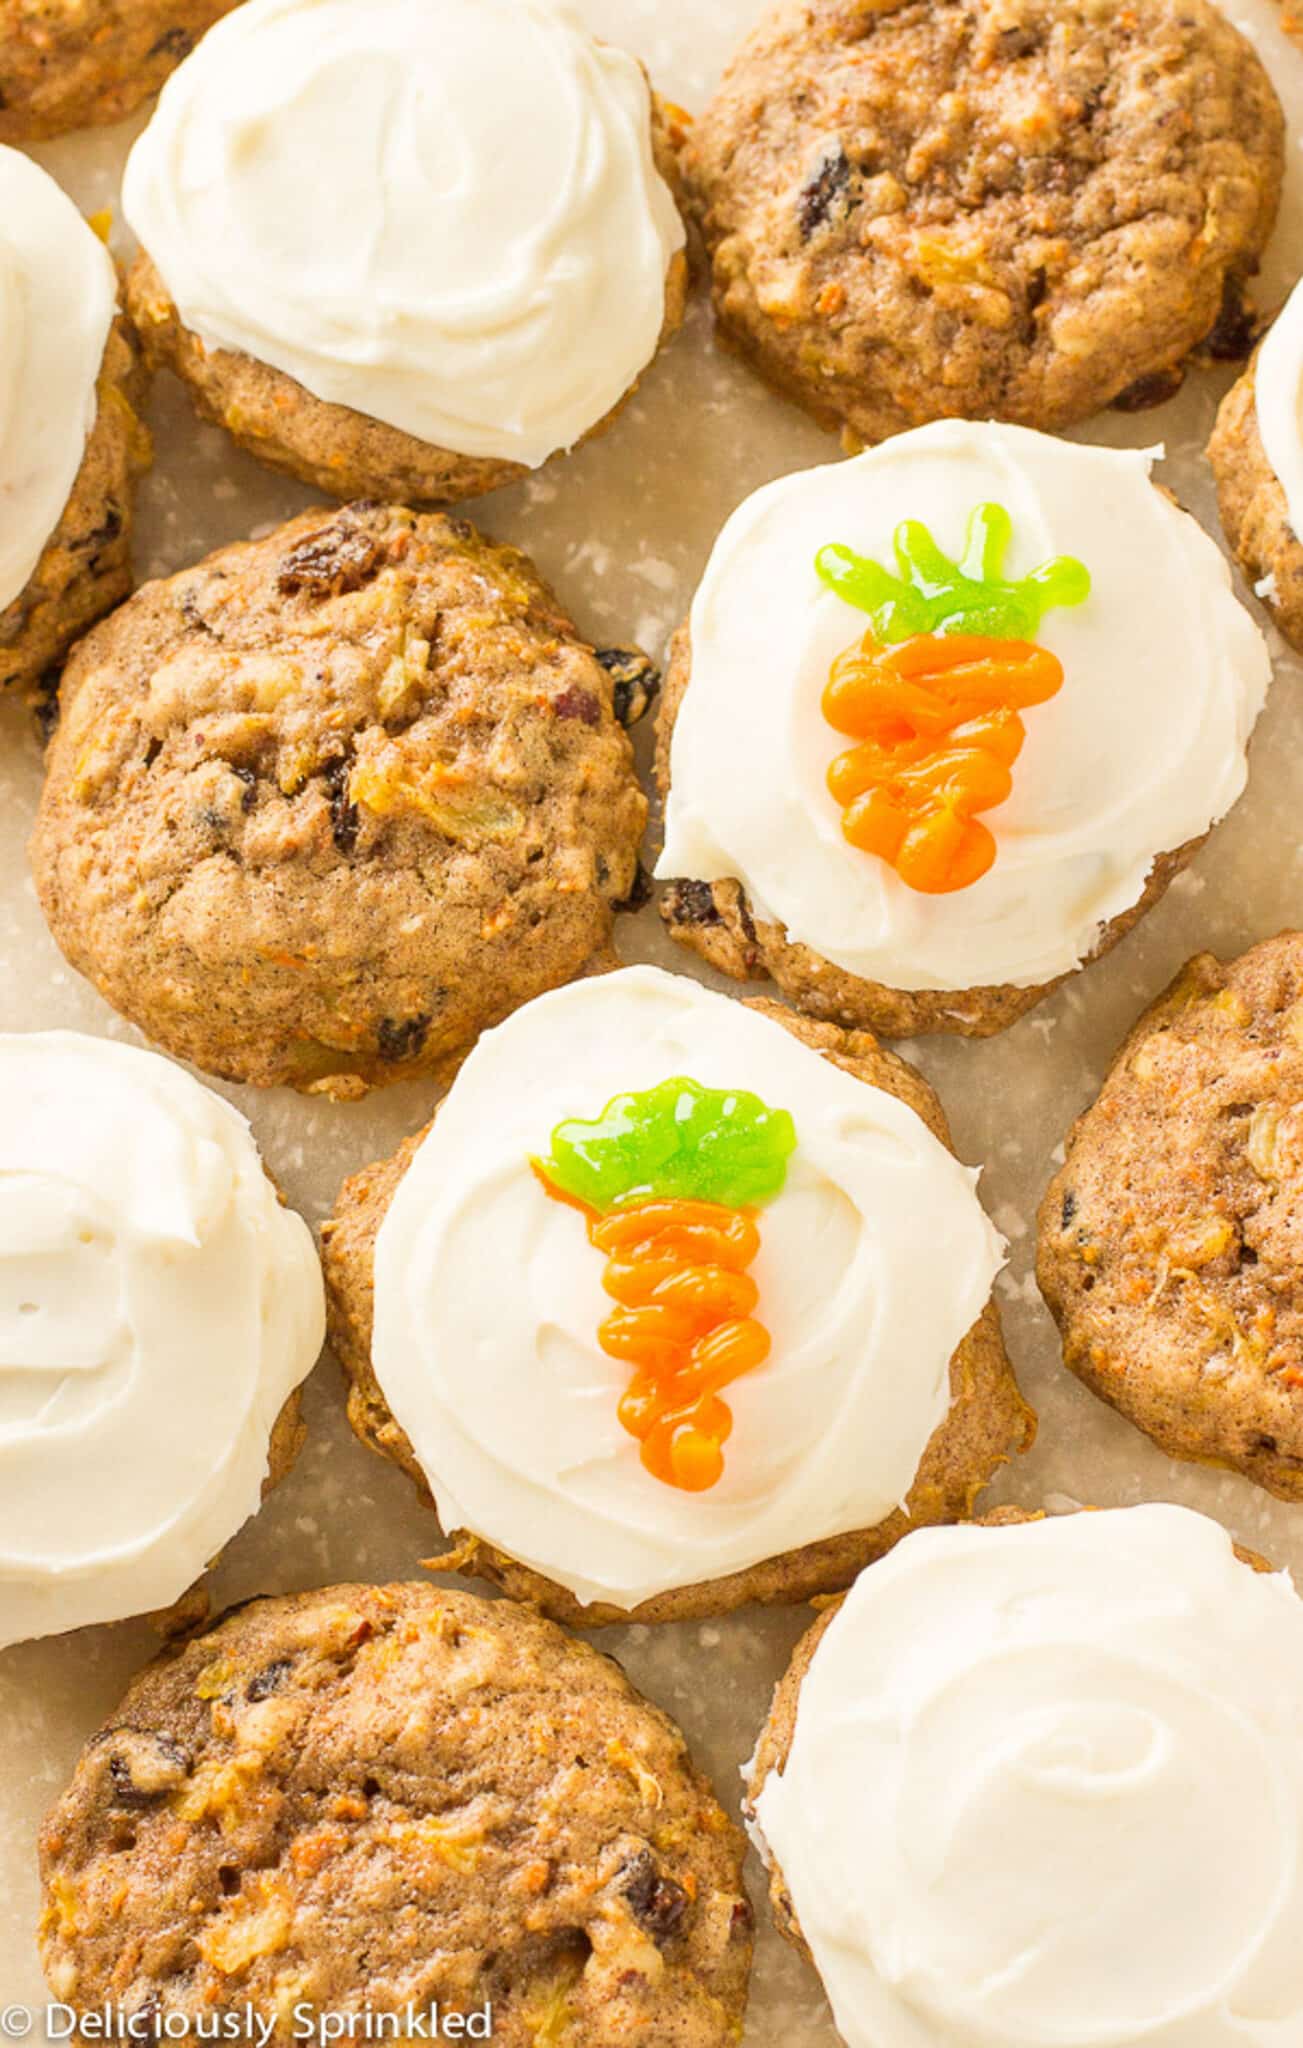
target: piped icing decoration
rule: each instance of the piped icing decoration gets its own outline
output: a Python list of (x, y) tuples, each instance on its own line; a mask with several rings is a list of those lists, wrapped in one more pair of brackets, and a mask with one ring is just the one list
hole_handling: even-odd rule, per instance
[(654, 356), (665, 320), (667, 271), (686, 239), (676, 206), (653, 161), (650, 88), (636, 60), (590, 36), (573, 6), (542, 0), (247, 0), (216, 25), (170, 80), (125, 172), (124, 211), (188, 326), (207, 346), (242, 352), (285, 373), (314, 394), (450, 451), (535, 466), (575, 442), (616, 406)]
[(977, 505), (969, 517), (962, 556), (951, 560), (921, 520), (905, 520), (897, 527), (893, 542), (898, 574), (838, 543), (821, 548), (815, 566), (822, 580), (841, 597), (870, 616), (873, 639), (885, 647), (925, 635), (947, 634), (1005, 642), (1033, 642), (1048, 609), (1079, 606), (1090, 596), (1091, 580), (1086, 566), (1072, 557), (1058, 556), (1016, 579), (1005, 578), (1003, 568), (1013, 537), (1013, 524), (1006, 507), (992, 501)]
[[(876, 1526), (910, 1493), (926, 1446), (950, 1407), (950, 1358), (987, 1303), (1004, 1247), (977, 1199), (975, 1173), (958, 1163), (907, 1104), (835, 1067), (771, 1019), (680, 976), (644, 966), (584, 979), (529, 1003), (477, 1042), (407, 1166), (376, 1237), (372, 1366), (449, 1530), (469, 1529), (576, 1595), (629, 1609), (670, 1589), (721, 1577), (841, 1532)], [(695, 1495), (655, 1477), (642, 1462), (616, 1410), (624, 1382), (598, 1336), (613, 1301), (603, 1288), (604, 1266), (572, 1208), (548, 1195), (531, 1164), (554, 1127), (619, 1095), (643, 1095), (688, 1074), (700, 1087), (785, 1108), (799, 1136), (776, 1194), (750, 1183), (762, 1243), (751, 1266), (771, 1354), (726, 1389), (733, 1422), (720, 1479)]]
[(546, 1190), (584, 1213), (591, 1244), (606, 1257), (604, 1287), (618, 1305), (600, 1324), (602, 1351), (635, 1369), (618, 1409), (621, 1425), (640, 1443), (642, 1463), (658, 1480), (694, 1493), (715, 1486), (724, 1470), (723, 1445), (733, 1429), (732, 1411), (721, 1397), (724, 1388), (764, 1363), (772, 1347), (769, 1333), (755, 1315), (760, 1291), (748, 1270), (761, 1248), (755, 1210), (781, 1192), (796, 1136), (791, 1116), (745, 1091), (708, 1089), (683, 1075), (641, 1092), (614, 1097), (598, 1119), (563, 1121), (552, 1132), (551, 1155), (533, 1162)]
[(972, 511), (962, 558), (952, 562), (920, 521), (903, 521), (893, 539), (899, 576), (842, 545), (825, 546), (816, 557), (816, 571), (831, 590), (870, 615), (872, 625), (861, 641), (837, 657), (822, 702), (828, 723), (860, 744), (835, 758), (828, 771), (828, 790), (843, 809), (843, 830), (850, 843), (889, 862), (909, 887), (927, 894), (968, 888), (990, 869), (996, 857), (996, 838), (975, 814), (1001, 806), (1013, 792), (1012, 768), (1027, 738), (1021, 711), (1048, 701), (1064, 684), (1063, 663), (1033, 641), (1047, 608), (1082, 604), (1090, 593), (1090, 573), (1075, 558), (1057, 557), (1015, 581), (1001, 573), (1014, 529), (1005, 507), (990, 501)]
[(0, 146), (0, 612), (22, 594), (68, 504), (98, 412), (97, 382), (117, 306), (117, 274), (105, 244), (51, 177), (20, 151)]
[(1254, 401), (1257, 424), (1265, 455), (1285, 495), (1289, 521), (1296, 537), (1303, 541), (1303, 284), (1295, 288), (1261, 344), (1254, 366)]
[[(1246, 742), (1264, 701), (1271, 668), (1263, 635), (1233, 594), (1227, 562), (1210, 538), (1150, 481), (1155, 452), (1092, 447), (1000, 423), (946, 421), (893, 437), (859, 457), (781, 478), (739, 505), (717, 540), (690, 614), (690, 678), (673, 727), (664, 847), (656, 875), (741, 883), (753, 914), (847, 974), (894, 989), (941, 991), (1042, 984), (1077, 968), (1098, 946), (1101, 929), (1139, 903), (1157, 859), (1199, 837), (1234, 804), (1246, 781)], [(829, 540), (851, 536), (861, 557), (889, 565), (903, 509), (953, 558), (962, 557), (970, 509), (989, 500), (1005, 506), (1014, 525), (1006, 575), (1014, 581), (1060, 554), (1090, 565), (1090, 603), (1046, 612), (1036, 642), (1061, 663), (1069, 684), (1031, 712), (1010, 795), (998, 812), (999, 859), (967, 889), (926, 895), (847, 840), (826, 783), (831, 748), (821, 698), (849, 636), (845, 601), (816, 574), (814, 560)]]
[(151, 1611), (175, 1602), (260, 1504), (272, 1428), (286, 1400), (316, 1362), (324, 1333), (324, 1290), (307, 1224), (280, 1203), (242, 1116), (179, 1067), (153, 1054), (97, 1038), (56, 1032), (0, 1036), (0, 1645)]
[(1004, 1527), (965, 1526), (916, 1532), (860, 1577), (818, 1642), (802, 1679), (787, 1763), (767, 1777), (755, 1806), (756, 1827), (778, 1867), (848, 2048), (1188, 2048), (1280, 2048), (1303, 2031), (1303, 1775), (1297, 1734), (1303, 1721), (1303, 1608), (1287, 1574), (1255, 1573), (1217, 1523), (1179, 1506), (1149, 1505)]

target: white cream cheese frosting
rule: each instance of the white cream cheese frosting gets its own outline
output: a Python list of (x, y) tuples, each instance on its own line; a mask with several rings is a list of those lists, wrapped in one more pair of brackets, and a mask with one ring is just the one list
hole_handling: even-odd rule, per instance
[(158, 1055), (73, 1032), (0, 1035), (0, 1645), (146, 1612), (178, 1598), (259, 1505), (273, 1422), (317, 1358), (325, 1329), (321, 1272), (308, 1226), (278, 1201), (244, 1119), (223, 1100)]
[(787, 1766), (767, 1778), (756, 1805), (756, 1824), (783, 1877), (848, 2048), (1285, 2048), (1303, 2037), (1303, 1610), (1287, 1575), (1260, 1575), (1238, 1561), (1221, 1526), (1181, 1507), (1146, 1506), (1006, 1527), (922, 1530), (861, 1576), (821, 1639), (802, 1682)]
[(248, 0), (214, 27), (171, 79), (127, 166), (123, 197), (127, 219), (157, 266), (186, 325), (210, 346), (242, 351), (294, 378), (309, 391), (453, 452), (535, 465), (578, 440), (616, 405), (654, 356), (664, 320), (667, 269), (686, 238), (674, 203), (652, 160), (649, 87), (635, 60), (590, 38), (573, 7), (550, 0)]
[[(902, 1102), (843, 1073), (773, 1022), (686, 979), (641, 966), (580, 982), (535, 1000), (482, 1039), (461, 1070), (391, 1201), (376, 1242), (373, 1364), (389, 1406), (411, 1441), (447, 1529), (467, 1528), (586, 1600), (630, 1607), (665, 1590), (722, 1576), (829, 1535), (877, 1525), (903, 1501), (928, 1440), (949, 1409), (948, 1361), (986, 1303), (1004, 1248), (976, 1199), (975, 1180)], [(647, 1473), (616, 1412), (631, 1370), (603, 1355), (597, 1331), (611, 1305), (581, 1215), (548, 1196), (530, 1168), (562, 1119), (597, 1117), (613, 1097), (683, 1075), (710, 1089), (746, 1089), (795, 1119), (797, 1142), (782, 1192), (760, 1213), (761, 1250), (752, 1270), (773, 1348), (768, 1362), (727, 1389), (734, 1420), (722, 1479), (706, 1493), (686, 1494)]]
[(1254, 370), (1254, 404), (1259, 433), (1267, 459), (1285, 494), (1289, 518), (1296, 537), (1303, 540), (1303, 284), (1296, 287), (1261, 344)]
[(97, 381), (117, 305), (117, 274), (106, 247), (53, 179), (21, 151), (0, 146), (0, 611), (22, 594), (68, 504), (97, 414)]
[[(673, 733), (665, 841), (657, 876), (740, 880), (757, 911), (850, 975), (906, 990), (946, 990), (996, 985), (1033, 986), (1074, 969), (1091, 953), (1102, 925), (1138, 902), (1155, 858), (1201, 834), (1238, 799), (1246, 780), (1246, 745), (1271, 677), (1265, 640), (1232, 593), (1228, 566), (1211, 540), (1150, 483), (1153, 453), (1085, 447), (1016, 427), (942, 422), (899, 436), (855, 459), (782, 478), (745, 501), (722, 530), (691, 612), (692, 674)], [(1015, 529), (1005, 574), (1019, 577), (1057, 554), (1080, 558), (1093, 580), (1087, 603), (1046, 613), (1036, 638), (1064, 663), (1061, 691), (1025, 714), (1027, 735), (1007, 802), (983, 815), (998, 844), (995, 865), (977, 882), (946, 896), (917, 894), (883, 861), (849, 843), (825, 776), (848, 742), (824, 718), (820, 704), (834, 658), (864, 635), (869, 619), (819, 580), (813, 563), (820, 547), (837, 542), (891, 566), (892, 533), (903, 519), (922, 520), (950, 556), (961, 552), (969, 513), (984, 500), (1004, 505)]]

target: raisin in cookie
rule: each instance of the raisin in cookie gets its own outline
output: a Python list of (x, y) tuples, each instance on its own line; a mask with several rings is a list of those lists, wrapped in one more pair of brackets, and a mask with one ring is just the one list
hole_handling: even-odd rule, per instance
[(230, 15), (183, 69), (133, 152), (124, 181), (124, 211), (145, 251), (130, 281), (130, 305), (149, 357), (178, 373), (199, 410), (263, 460), (335, 496), (370, 495), (417, 503), (448, 503), (520, 479), (609, 422), (683, 317), (687, 278), (684, 228), (673, 194), (675, 116), (657, 105), (635, 60), (587, 35), (574, 12), (533, 0), (261, 0)]
[(712, 257), (714, 299), (722, 333), (770, 381), (821, 419), (868, 443), (936, 417), (996, 417), (1052, 430), (1085, 418), (1121, 395), (1169, 396), (1191, 351), (1232, 312), (1273, 226), (1282, 179), (1284, 122), (1271, 82), (1249, 43), (1205, 0), (949, 0), (780, 0), (744, 44), (684, 150), (684, 175)]
[(1035, 1421), (1018, 1394), (990, 1296), (1003, 1245), (979, 1207), (972, 1174), (953, 1158), (940, 1105), (921, 1077), (870, 1038), (803, 1021), (779, 1005), (739, 1005), (686, 979), (643, 966), (584, 981), (533, 1002), (475, 1048), (428, 1129), (345, 1185), (323, 1233), (332, 1336), (350, 1382), (349, 1418), (361, 1439), (407, 1472), (449, 1531), (455, 1563), (571, 1622), (664, 1621), (730, 1611), (749, 1601), (796, 1601), (842, 1585), (914, 1525), (962, 1516), (999, 1465), (1030, 1442)]
[(223, 549), (195, 568), (144, 588), (83, 643), (65, 673), (32, 850), (38, 893), (55, 936), (74, 966), (166, 1049), (224, 1077), (344, 1095), (440, 1066), (524, 999), (579, 972), (609, 945), (613, 911), (634, 888), (646, 806), (612, 701), (640, 702), (639, 657), (592, 652), (523, 555), (485, 541), (463, 522), (365, 503), (327, 516), (310, 511), (264, 539)]
[(0, 143), (27, 143), (83, 127), (114, 123), (124, 118), (160, 87), (209, 26), (234, 5), (236, 0), (7, 0), (0, 19)]
[(1082, 2037), (1112, 2048), (1160, 2035), (1176, 2048), (1195, 2048), (1229, 2011), (1270, 2011), (1290, 2032), (1303, 2014), (1297, 1973), (1281, 1972), (1303, 1901), (1295, 1869), (1303, 1832), (1303, 1775), (1291, 1731), (1303, 1706), (1303, 1611), (1289, 1578), (1237, 1548), (1220, 1524), (1182, 1507), (1150, 1505), (1045, 1518), (1007, 1511), (972, 1526), (915, 1532), (818, 1621), (797, 1648), (749, 1768), (748, 1818), (768, 1867), (779, 1928), (820, 1971), (846, 2048), (903, 2040), (927, 2048), (974, 2040), (1035, 2043)]
[(292, 2039), (295, 2013), (396, 2014), (485, 2015), (498, 2048), (604, 2048), (627, 2039), (687, 2048), (729, 2048), (740, 2036), (752, 1944), (752, 1918), (742, 1882), (743, 1840), (688, 1757), (680, 1731), (634, 1691), (617, 1665), (524, 1608), (425, 1585), (338, 1586), (237, 1608), (208, 1634), (149, 1666), (90, 1744), (42, 1833), (42, 1957), (55, 1996), (87, 2011), (108, 1999), (128, 2012), (211, 2020), (252, 2008)]
[(0, 534), (0, 684), (35, 684), (84, 630), (128, 593), (131, 581), (130, 545), (135, 481), (150, 459), (150, 439), (138, 416), (145, 386), (132, 334), (120, 316), (118, 275), (103, 241), (50, 176), (20, 151), (0, 146), (0, 273), (5, 285), (0, 323), (0, 385), (8, 401), (0, 409), (0, 497), (6, 511)]
[(1061, 1329), (1067, 1366), (1172, 1456), (1232, 1467), (1286, 1499), (1303, 1500), (1303, 1318), (1298, 1301), (1300, 1192), (1303, 1164), (1303, 935), (1288, 933), (1261, 943), (1227, 966), (1207, 954), (1195, 957), (1124, 1041), (1095, 1103), (1078, 1119), (1040, 1212), (1038, 1276), (1042, 1292)]

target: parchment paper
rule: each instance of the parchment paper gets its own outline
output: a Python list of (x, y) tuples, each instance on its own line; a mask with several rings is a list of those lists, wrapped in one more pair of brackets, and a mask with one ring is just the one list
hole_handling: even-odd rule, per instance
[[(1276, 685), (1254, 742), (1249, 793), (1166, 899), (1116, 951), (1002, 1037), (984, 1044), (933, 1041), (905, 1047), (941, 1091), (963, 1156), (984, 1164), (983, 1197), (1012, 1248), (1000, 1295), (1011, 1354), (1042, 1423), (1037, 1449), (1002, 1476), (987, 1502), (1116, 1504), (1160, 1498), (1199, 1506), (1277, 1562), (1303, 1569), (1303, 1515), (1236, 1478), (1170, 1463), (1068, 1376), (1031, 1275), (1033, 1214), (1070, 1120), (1089, 1099), (1123, 1031), (1193, 950), (1232, 953), (1303, 918), (1303, 665), (1274, 636)], [(614, 430), (538, 480), (466, 508), (489, 533), (529, 549), (597, 643), (630, 635), (657, 656), (686, 609), (719, 525), (744, 495), (780, 473), (837, 457), (837, 444), (713, 348), (708, 311), (698, 299), (684, 335), (654, 370)], [(417, 1561), (437, 1547), (436, 1528), (401, 1474), (364, 1451), (346, 1429), (338, 1368), (326, 1357), (308, 1389), (309, 1444), (296, 1470), (228, 1550), (210, 1586), (215, 1609), (245, 1596), (343, 1580), (417, 1576)], [(36, 1828), (86, 1739), (156, 1644), (145, 1624), (122, 1624), (0, 1653), (0, 2005), (45, 2003), (34, 1938)], [(638, 1684), (677, 1718), (729, 1804), (787, 1654), (808, 1617), (801, 1611), (755, 1611), (718, 1623), (603, 1632)], [(138, 576), (167, 574), (312, 502), (195, 421), (179, 387), (160, 378), (151, 407), (159, 460), (144, 490)], [(0, 1030), (66, 1027), (130, 1039), (135, 1036), (61, 960), (36, 905), (24, 852), (40, 782), (40, 754), (24, 709), (0, 705)], [(429, 1114), (431, 1090), (413, 1084), (343, 1107), (231, 1088), (291, 1200), (317, 1223), (345, 1174), (391, 1149)], [(751, 0), (583, 0), (594, 28), (641, 54), (661, 90), (696, 111), (754, 11)], [(1212, 484), (1201, 453), (1229, 373), (1193, 375), (1177, 399), (1146, 415), (1105, 415), (1080, 436), (1112, 445), (1167, 445), (1160, 478), (1215, 532)], [(1303, 271), (1303, 57), (1284, 39), (1273, 0), (1228, 0), (1226, 11), (1255, 38), (1285, 104), (1291, 127), (1286, 201), (1260, 291), (1273, 304)], [(747, 2048), (833, 2048), (836, 2038), (815, 1978), (771, 1931), (758, 1866), (751, 1882), (761, 1924)], [(36, 151), (87, 210), (117, 203), (120, 166), (139, 121)], [(624, 955), (693, 971), (650, 907), (620, 932)], [(131, 1472), (105, 1474), (105, 1485), (131, 1485)]]

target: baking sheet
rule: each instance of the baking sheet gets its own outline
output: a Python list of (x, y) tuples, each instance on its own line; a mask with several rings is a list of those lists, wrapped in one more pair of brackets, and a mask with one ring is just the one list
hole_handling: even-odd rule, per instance
[[(905, 1047), (942, 1093), (963, 1157), (984, 1164), (983, 1196), (1012, 1249), (1000, 1290), (1010, 1354), (1042, 1421), (1038, 1447), (993, 1487), (987, 1503), (1179, 1501), (1216, 1515), (1243, 1541), (1303, 1574), (1303, 1515), (1237, 1478), (1171, 1464), (1067, 1375), (1031, 1275), (1033, 1214), (1070, 1120), (1089, 1099), (1123, 1030), (1195, 949), (1230, 953), (1303, 918), (1303, 665), (1272, 635), (1276, 683), (1254, 744), (1249, 792), (1190, 869), (1127, 942), (1002, 1037), (986, 1044), (931, 1041)], [(788, 470), (836, 458), (837, 444), (713, 349), (707, 308), (697, 300), (685, 331), (611, 432), (544, 476), (468, 508), (488, 533), (529, 549), (597, 644), (632, 636), (658, 657), (687, 606), (719, 525), (745, 494)], [(361, 1449), (346, 1427), (338, 1368), (325, 1358), (307, 1390), (308, 1445), (295, 1471), (228, 1550), (211, 1583), (213, 1604), (340, 1580), (410, 1576), (437, 1545), (435, 1526), (400, 1473)], [(155, 1643), (144, 1624), (123, 1624), (0, 1653), (0, 2008), (45, 2003), (35, 1944), (37, 1827), (81, 1747)], [(739, 1776), (804, 1613), (758, 1610), (713, 1623), (602, 1632), (638, 1684), (679, 1720), (727, 1803), (736, 1805)], [(312, 495), (264, 471), (194, 419), (178, 386), (160, 378), (151, 409), (159, 460), (143, 491), (138, 575), (166, 574), (301, 509)], [(0, 1029), (71, 1028), (132, 1040), (136, 1037), (61, 960), (37, 910), (24, 852), (39, 789), (40, 756), (26, 711), (10, 702), (0, 710)], [(433, 1093), (417, 1083), (346, 1106), (229, 1087), (291, 1200), (316, 1224), (347, 1173), (391, 1149), (428, 1115)], [(697, 110), (755, 10), (749, 0), (581, 0), (594, 29), (640, 53), (663, 92)], [(1201, 452), (1230, 372), (1195, 376), (1173, 402), (1146, 415), (1107, 415), (1079, 437), (1120, 446), (1167, 445), (1159, 477), (1215, 532), (1213, 493)], [(1286, 199), (1261, 288), (1271, 304), (1303, 271), (1303, 56), (1283, 37), (1274, 0), (1230, 0), (1225, 9), (1257, 42), (1287, 109), (1291, 131)], [(837, 2040), (814, 1976), (771, 1931), (757, 1867), (751, 1872), (760, 1928), (747, 2048), (832, 2048)], [(120, 167), (139, 120), (113, 132), (70, 138), (36, 152), (87, 210), (116, 204)], [(619, 932), (624, 956), (693, 972), (650, 908)]]

